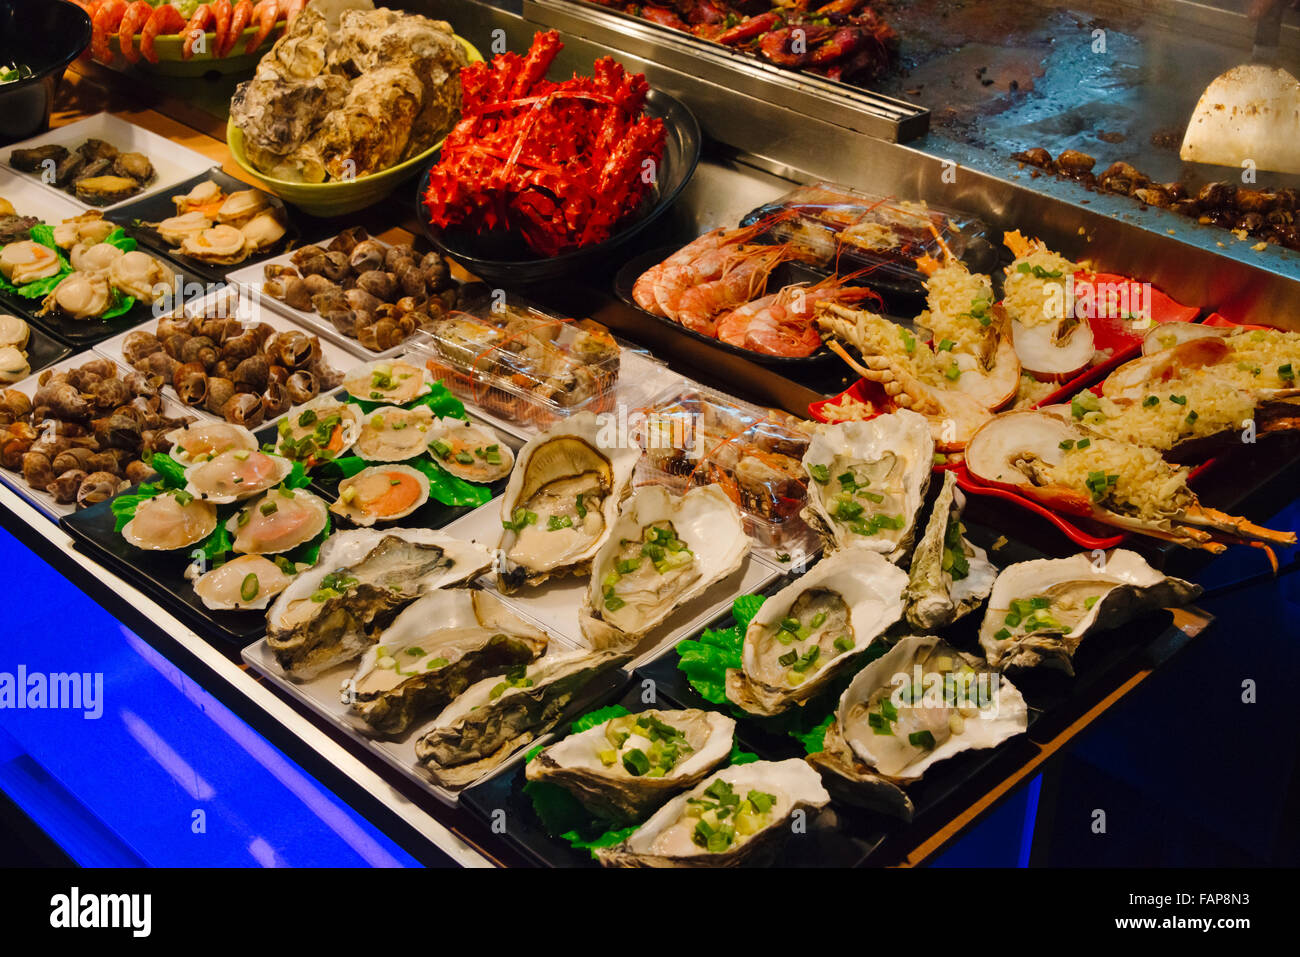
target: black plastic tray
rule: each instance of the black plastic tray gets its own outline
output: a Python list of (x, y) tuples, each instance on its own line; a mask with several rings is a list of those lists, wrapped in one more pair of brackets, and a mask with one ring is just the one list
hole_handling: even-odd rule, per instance
[[(63, 516), (60, 526), (71, 535), (77, 548), (105, 565), (138, 587), (207, 638), (241, 648), (261, 637), (265, 633), (266, 616), (264, 611), (217, 611), (207, 608), (197, 596), (190, 581), (184, 578), (184, 572), (189, 563), (189, 553), (183, 549), (161, 552), (136, 549), (114, 530), (115, 521), (110, 500)], [(131, 494), (136, 490), (134, 486), (122, 494)]]
[(206, 181), (213, 181), (227, 193), (256, 188), (216, 168), (172, 187), (105, 213), (105, 218), (122, 227), (127, 234), (184, 269), (211, 283), (224, 282), (231, 271), (259, 263), (289, 251), (301, 240), (302, 232), (298, 223), (303, 214), (289, 211), (279, 198), (259, 190), (281, 214), (286, 228), (285, 236), (270, 248), (235, 264), (225, 265), (208, 264), (182, 254), (146, 223), (156, 223), (177, 214), (172, 197), (185, 195), (197, 185)]
[[(678, 250), (681, 246), (669, 246), (651, 250), (634, 257), (620, 268), (614, 277), (614, 292), (622, 302), (650, 320), (719, 350), (777, 370), (793, 370), (821, 364), (829, 360), (840, 361), (824, 344), (807, 357), (786, 357), (769, 355), (729, 344), (690, 329), (666, 317), (651, 313), (641, 308), (636, 302), (632, 292), (637, 279), (646, 271)], [(766, 285), (766, 291), (771, 292), (790, 284), (801, 282), (815, 282), (826, 277), (824, 274), (801, 263), (785, 262), (774, 268)]]

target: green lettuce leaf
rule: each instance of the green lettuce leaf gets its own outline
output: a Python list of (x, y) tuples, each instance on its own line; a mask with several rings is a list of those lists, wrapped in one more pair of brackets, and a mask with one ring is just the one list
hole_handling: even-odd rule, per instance
[(148, 483), (138, 486), (136, 492), (117, 496), (111, 501), (110, 509), (115, 519), (114, 531), (118, 533), (131, 521), (139, 504), (155, 496), (164, 490), (163, 485), (158, 483)]
[(164, 487), (178, 489), (184, 488), (187, 483), (184, 474), (185, 470), (183, 466), (168, 454), (162, 453), (155, 453), (145, 461), (158, 473)]
[[(433, 384), (429, 393), (407, 404), (402, 408), (413, 409), (419, 406), (428, 406), (436, 417), (451, 417), (465, 419), (468, 415), (462, 402), (449, 391), (440, 379)], [(366, 415), (388, 404), (363, 400), (354, 396), (349, 399), (351, 403), (359, 406)]]

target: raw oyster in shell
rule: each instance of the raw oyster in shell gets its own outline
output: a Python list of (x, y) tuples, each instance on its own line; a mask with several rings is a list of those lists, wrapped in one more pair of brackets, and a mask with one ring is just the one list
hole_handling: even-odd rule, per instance
[(262, 610), (292, 581), (292, 577), (273, 561), (260, 555), (241, 555), (197, 577), (192, 587), (207, 608), (215, 610)]
[(506, 594), (524, 585), (534, 585), (565, 574), (585, 574), (616, 522), (622, 500), (630, 491), (635, 467), (642, 450), (636, 444), (608, 447), (601, 444), (602, 430), (594, 413), (586, 411), (559, 421), (526, 443), (516, 458), (516, 464), (501, 500), (503, 532), (500, 542), (499, 587)]
[(630, 659), (628, 655), (610, 650), (548, 656), (528, 666), (522, 666), (475, 683), (451, 703), (437, 718), (432, 727), (415, 744), (417, 758), (438, 784), (450, 788), (462, 788), (492, 770), (537, 737), (551, 731), (589, 684), (602, 674)]
[(526, 780), (550, 782), (567, 790), (594, 816), (621, 826), (641, 820), (671, 796), (698, 783), (730, 757), (736, 721), (720, 712), (695, 709), (666, 711), (652, 710), (611, 718), (595, 727), (569, 736), (538, 754), (526, 767)]
[(412, 513), (428, 501), (430, 488), (428, 479), (420, 470), (399, 463), (368, 467), (340, 482), (338, 488), (339, 497), (329, 508), (331, 512), (346, 518), (359, 526), (370, 526), (378, 522), (396, 521)]
[(740, 569), (752, 545), (736, 504), (717, 486), (696, 487), (679, 496), (660, 485), (640, 487), (624, 504), (611, 532), (593, 559), (591, 580), (583, 599), (580, 621), (582, 633), (593, 647), (633, 645), (679, 608)]
[(401, 462), (424, 454), (432, 437), (431, 429), (435, 420), (431, 409), (423, 404), (408, 410), (397, 406), (381, 406), (363, 417), (355, 446), (356, 453), (368, 461), (381, 462)]
[(1085, 552), (1063, 559), (1046, 559), (1013, 564), (1004, 569), (996, 578), (980, 630), (980, 644), (991, 666), (1004, 670), (1051, 668), (1073, 674), (1072, 659), (1082, 638), (1090, 631), (1116, 628), (1146, 611), (1189, 603), (1202, 592), (1198, 585), (1159, 573), (1135, 552), (1116, 548), (1102, 562)]
[(281, 667), (293, 678), (311, 678), (327, 668), (359, 656), (408, 603), (434, 589), (469, 582), (490, 569), (493, 559), (489, 550), (430, 529), (356, 530), (335, 532), (322, 545), (316, 566), (302, 573), (280, 594), (268, 612), (267, 642)]
[(815, 696), (904, 615), (903, 593), (908, 575), (872, 551), (833, 552), (804, 575), (766, 599), (746, 630), (742, 650), (742, 668), (726, 671), (726, 697), (751, 714), (776, 715)]
[(249, 498), (277, 485), (289, 475), (294, 466), (282, 456), (270, 455), (257, 450), (233, 449), (218, 454), (214, 457), (194, 464), (185, 469), (186, 491), (193, 496), (218, 504), (224, 504)]
[(916, 628), (926, 631), (944, 627), (977, 608), (992, 590), (997, 570), (988, 559), (985, 551), (965, 539), (960, 518), (965, 499), (956, 486), (956, 473), (946, 471), (925, 531), (912, 556), (908, 587), (905, 594), (907, 620)]
[(122, 529), (123, 539), (138, 548), (148, 550), (175, 550), (196, 544), (203, 540), (215, 530), (217, 522), (216, 509), (212, 504), (182, 493), (165, 492), (138, 503), (133, 517)]
[(815, 813), (828, 805), (830, 797), (815, 771), (798, 758), (776, 762), (760, 761), (726, 767), (685, 793), (673, 798), (620, 844), (595, 850), (602, 865), (624, 867), (721, 867), (768, 863), (795, 831), (790, 825), (795, 812)]
[(515, 462), (514, 452), (501, 441), (494, 430), (489, 426), (466, 419), (441, 417), (434, 420), (429, 435), (429, 453), (441, 467), (456, 477), (470, 482), (493, 483), (509, 474)]
[(321, 498), (303, 489), (291, 489), (283, 487), (271, 490), (248, 503), (227, 521), (227, 530), (234, 536), (233, 550), (242, 554), (280, 554), (312, 540), (324, 530), (328, 521), (328, 507)]
[(825, 737), (823, 751), (809, 756), (808, 761), (822, 773), (825, 784), (838, 799), (910, 820), (914, 810), (905, 786), (920, 779), (932, 765), (967, 750), (990, 748), (1026, 730), (1029, 712), (1020, 692), (1003, 676), (989, 668), (978, 657), (961, 653), (935, 636), (908, 636), (862, 670), (843, 693)]
[(492, 593), (461, 588), (435, 590), (413, 601), (379, 636), (378, 643), (365, 652), (354, 676), (343, 683), (342, 701), (373, 730), (387, 734), (401, 734), (423, 715), (440, 712), (472, 684), (518, 665), (525, 665), (544, 654), (549, 643), (546, 633), (520, 618)]
[(821, 427), (811, 440), (802, 460), (809, 476), (807, 504), (800, 514), (820, 534), (828, 548), (879, 552), (895, 563), (903, 559), (912, 543), (917, 515), (924, 500), (933, 462), (934, 444), (926, 418), (909, 410), (901, 410), (866, 421), (855, 421)]

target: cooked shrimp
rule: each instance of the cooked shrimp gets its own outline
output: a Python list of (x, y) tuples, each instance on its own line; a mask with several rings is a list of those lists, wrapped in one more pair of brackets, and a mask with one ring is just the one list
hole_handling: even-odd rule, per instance
[(211, 6), (205, 3), (199, 5), (184, 28), (185, 37), (182, 53), (183, 59), (188, 60), (192, 58), (195, 52), (195, 47), (200, 46), (208, 27), (214, 24), (215, 16)]
[(687, 286), (719, 277), (726, 263), (725, 255), (719, 256), (720, 252), (731, 250), (748, 241), (772, 224), (770, 217), (746, 227), (734, 229), (719, 228), (706, 232), (642, 274), (633, 286), (633, 299), (644, 309), (654, 314), (672, 316), (664, 308), (665, 302), (675, 302)]
[(142, 29), (154, 12), (154, 7), (145, 0), (135, 0), (126, 9), (119, 26), (118, 35), (119, 50), (125, 59), (133, 63), (138, 62), (141, 56), (135, 45), (134, 38)]
[(812, 286), (792, 285), (743, 305), (722, 317), (717, 323), (717, 335), (720, 340), (736, 346), (771, 355), (794, 357), (811, 355), (823, 342), (815, 324), (814, 306), (818, 301), (847, 303), (878, 298), (869, 288), (845, 286), (842, 278), (830, 277)]
[(226, 41), (222, 49), (218, 51), (218, 55), (223, 58), (229, 55), (241, 35), (251, 22), (254, 8), (253, 0), (238, 0), (233, 9), (232, 18)]
[(212, 8), (214, 37), (212, 51), (215, 56), (219, 57), (223, 55), (221, 51), (226, 47), (228, 42), (233, 11), (230, 0), (214, 0), (208, 5)]
[(257, 32), (245, 46), (245, 54), (251, 54), (262, 45), (274, 28), (279, 15), (279, 0), (259, 0), (254, 7), (252, 14), (252, 22), (258, 26)]
[(283, 0), (281, 9), (287, 26), (302, 10), (306, 6), (307, 0)]
[(705, 335), (716, 336), (716, 320), (718, 316), (750, 300), (763, 288), (772, 269), (790, 256), (787, 248), (780, 246), (758, 246), (733, 255), (720, 278), (689, 287), (681, 296), (677, 304), (675, 319), (685, 327)]
[(94, 15), (91, 47), (94, 58), (105, 65), (112, 62), (113, 56), (108, 37), (117, 30), (127, 8), (125, 0), (107, 0), (98, 9)]
[(142, 29), (140, 43), (140, 53), (149, 63), (159, 63), (155, 47), (155, 39), (160, 34), (167, 35), (180, 33), (186, 25), (186, 20), (175, 6), (167, 2), (155, 9)]

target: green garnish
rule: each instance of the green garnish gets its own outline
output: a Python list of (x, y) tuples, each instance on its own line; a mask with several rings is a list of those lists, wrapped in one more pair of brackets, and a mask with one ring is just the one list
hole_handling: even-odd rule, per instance
[(242, 601), (251, 601), (256, 598), (260, 590), (260, 586), (258, 576), (254, 573), (250, 573), (244, 577), (241, 584), (240, 593)]
[(808, 472), (815, 481), (822, 485), (828, 484), (830, 479), (828, 466), (824, 465), (817, 464), (808, 466)]
[(1143, 407), (1152, 407), (1159, 404), (1160, 400), (1156, 395), (1149, 395), (1144, 398), (1142, 403)]
[(572, 518), (566, 515), (562, 516), (551, 515), (548, 519), (547, 527), (549, 531), (554, 531), (567, 528), (571, 528), (573, 524)]
[(932, 733), (928, 729), (910, 733), (908, 737), (909, 743), (915, 747), (921, 748), (925, 750), (932, 750), (936, 747), (936, 742)]

